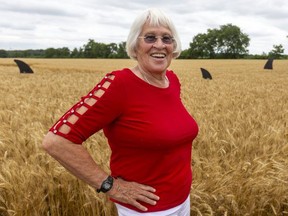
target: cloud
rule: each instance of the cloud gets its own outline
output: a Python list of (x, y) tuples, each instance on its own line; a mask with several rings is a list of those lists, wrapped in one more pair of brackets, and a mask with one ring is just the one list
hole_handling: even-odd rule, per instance
[(251, 53), (257, 53), (268, 52), (273, 48), (273, 44), (283, 44), (286, 54), (288, 50), (286, 37), (288, 30), (288, 1), (282, 0), (256, 0), (252, 1), (248, 0), (212, 0), (195, 1), (189, 0), (160, 0), (156, 1), (148, 0), (137, 0), (139, 1), (128, 0), (124, 2), (116, 0), (60, 0), (34, 0), (18, 1), (14, 0), (8, 1), (0, 0), (0, 10), (1, 16), (6, 18), (0, 20), (0, 42), (1, 48), (8, 49), (12, 47), (19, 49), (56, 47), (69, 47), (70, 49), (77, 48), (87, 43), (88, 39), (93, 39), (98, 42), (109, 43), (113, 42), (118, 43), (126, 40), (130, 26), (138, 14), (149, 7), (159, 7), (165, 11), (173, 20), (178, 30), (182, 43), (184, 49), (188, 48), (193, 37), (199, 33), (205, 33), (210, 28), (218, 28), (222, 25), (230, 23), (239, 27), (244, 33), (248, 34), (251, 40), (249, 49)]
[(59, 16), (78, 16), (79, 14), (76, 10), (74, 11), (67, 10), (69, 9), (69, 5), (66, 6), (68, 7), (58, 7), (61, 5), (57, 4), (53, 4), (53, 1), (37, 1), (32, 0), (28, 1), (19, 1), (15, 2), (11, 1), (0, 1), (1, 5), (0, 6), (0, 10), (4, 12), (12, 12), (17, 13), (20, 19), (22, 14), (28, 14), (32, 16), (36, 14), (40, 15)]

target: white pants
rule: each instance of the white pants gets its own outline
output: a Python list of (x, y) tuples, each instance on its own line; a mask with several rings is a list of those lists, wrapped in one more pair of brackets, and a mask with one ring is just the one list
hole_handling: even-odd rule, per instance
[(115, 204), (117, 208), (118, 214), (118, 216), (190, 216), (190, 194), (185, 201), (181, 204), (177, 206), (167, 210), (154, 212), (142, 213), (132, 210), (121, 205), (116, 203)]

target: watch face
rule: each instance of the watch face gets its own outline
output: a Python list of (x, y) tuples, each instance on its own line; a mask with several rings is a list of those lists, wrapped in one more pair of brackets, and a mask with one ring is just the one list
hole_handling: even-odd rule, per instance
[(107, 192), (112, 188), (113, 184), (113, 177), (109, 176), (108, 177), (106, 180), (105, 179), (101, 186), (101, 188), (96, 190), (98, 193), (101, 192), (105, 193)]
[(103, 189), (108, 190), (106, 189), (110, 189), (111, 185), (110, 183), (106, 182), (103, 184)]

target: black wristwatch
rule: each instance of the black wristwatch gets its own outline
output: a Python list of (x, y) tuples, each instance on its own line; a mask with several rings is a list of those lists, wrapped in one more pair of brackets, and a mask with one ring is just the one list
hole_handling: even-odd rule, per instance
[(95, 190), (99, 193), (101, 192), (105, 193), (107, 192), (112, 188), (114, 179), (113, 178), (113, 177), (109, 175), (107, 179), (103, 181), (103, 183), (101, 185), (100, 189)]

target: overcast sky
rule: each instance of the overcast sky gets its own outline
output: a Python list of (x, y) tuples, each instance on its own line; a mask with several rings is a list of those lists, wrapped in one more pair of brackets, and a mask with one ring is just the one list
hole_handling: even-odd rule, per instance
[(273, 45), (283, 44), (286, 55), (288, 51), (288, 0), (155, 0), (52, 0), (0, 0), (0, 49), (10, 50), (21, 49), (46, 49), (50, 47), (57, 48), (67, 47), (72, 50), (72, 49), (81, 47), (88, 42), (88, 39), (93, 39), (97, 42), (110, 43), (114, 42), (118, 43), (125, 41), (131, 25), (136, 16), (144, 10), (150, 7), (156, 7), (160, 8), (170, 16), (174, 22), (179, 33), (183, 49), (187, 49), (194, 36), (200, 33), (206, 33), (207, 29), (218, 28), (222, 25), (230, 23), (239, 27), (243, 33), (247, 33), (251, 40), (248, 49), (251, 54), (258, 54), (267, 53), (273, 49)]

